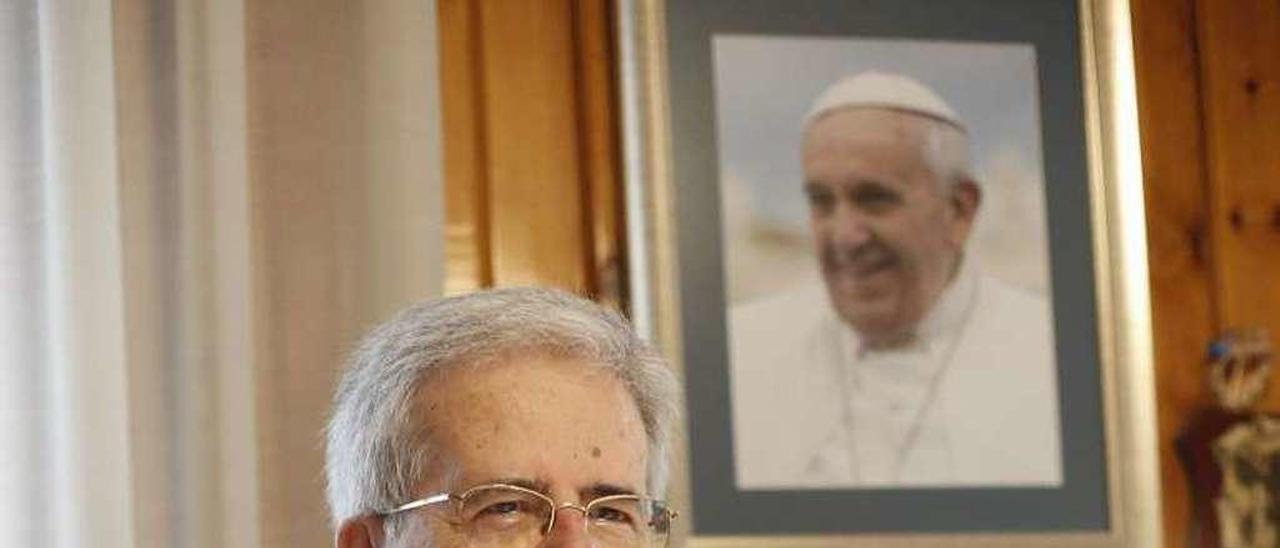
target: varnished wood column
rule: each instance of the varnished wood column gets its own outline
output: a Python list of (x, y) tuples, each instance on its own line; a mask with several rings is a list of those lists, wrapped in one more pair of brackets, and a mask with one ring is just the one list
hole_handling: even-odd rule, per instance
[(447, 291), (456, 292), (494, 285), (551, 284), (608, 301), (620, 300), (622, 236), (610, 4), (603, 0), (531, 0), (500, 2), (441, 0), (438, 5), (441, 35), (442, 95), (445, 139)]
[(1194, 0), (1133, 0), (1133, 22), (1145, 188), (1156, 373), (1159, 451), (1166, 546), (1182, 546), (1190, 513), (1187, 484), (1173, 444), (1191, 411), (1210, 402), (1200, 371), (1205, 342), (1211, 338), (1217, 322), (1212, 295), (1213, 264), (1207, 199), (1208, 191), (1201, 127), (1200, 96), (1197, 52), (1192, 33), (1195, 26)]
[[(1207, 165), (1210, 182), (1209, 202), (1215, 264), (1215, 292), (1222, 328), (1256, 326), (1269, 329), (1276, 344), (1280, 338), (1280, 298), (1280, 3), (1273, 0), (1242, 0), (1231, 2), (1203, 0), (1197, 1), (1197, 42), (1199, 46)], [(1268, 407), (1280, 410), (1280, 373), (1273, 376)]]

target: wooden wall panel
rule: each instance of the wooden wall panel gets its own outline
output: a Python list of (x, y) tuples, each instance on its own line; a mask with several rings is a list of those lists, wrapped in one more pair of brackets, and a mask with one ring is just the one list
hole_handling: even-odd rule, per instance
[[(1264, 0), (1225, 2), (1210, 0), (1132, 0), (1134, 35), (1146, 191), (1148, 235), (1154, 327), (1160, 450), (1166, 545), (1173, 547), (1194, 545), (1187, 537), (1190, 508), (1185, 476), (1173, 450), (1173, 439), (1198, 407), (1213, 404), (1205, 383), (1203, 356), (1206, 344), (1225, 328), (1258, 325), (1280, 335), (1280, 195), (1280, 75), (1280, 3)], [(1280, 374), (1276, 374), (1265, 409), (1280, 410)]]
[(581, 170), (586, 180), (587, 204), (590, 222), (585, 228), (590, 248), (589, 267), (595, 274), (590, 292), (599, 300), (621, 307), (626, 303), (625, 233), (623, 229), (623, 199), (620, 158), (621, 142), (618, 100), (615, 75), (616, 52), (610, 24), (614, 16), (610, 2), (590, 1), (576, 1), (575, 31), (576, 35), (577, 98), (581, 107), (579, 137), (583, 149)]
[[(1274, 346), (1280, 343), (1280, 264), (1280, 3), (1273, 0), (1244, 0), (1229, 2), (1200, 0), (1198, 22), (1206, 140), (1211, 192), (1212, 217), (1217, 278), (1215, 294), (1221, 310), (1220, 327), (1265, 327), (1271, 332)], [(1280, 411), (1280, 374), (1274, 374), (1267, 407)]]
[(481, 60), (483, 56), (480, 24), (479, 3), (465, 0), (439, 0), (437, 6), (440, 34), (441, 92), (445, 181), (445, 217), (446, 293), (454, 294), (493, 285), (488, 208), (485, 103)]
[(471, 0), (441, 0), (438, 6), (441, 29), (445, 133), (449, 293), (493, 285), (539, 284), (555, 286), (617, 302), (620, 294), (617, 267), (622, 240), (617, 138), (609, 3), (605, 0), (526, 0), (498, 2)]
[(1194, 0), (1134, 0), (1132, 5), (1146, 202), (1157, 388), (1158, 432), (1165, 530), (1168, 546), (1180, 546), (1190, 514), (1186, 481), (1172, 444), (1185, 422), (1189, 411), (1210, 402), (1201, 373), (1205, 341), (1213, 337), (1216, 321), (1212, 299), (1213, 276), (1210, 252), (1208, 194), (1201, 126), (1198, 62), (1194, 41), (1189, 39), (1195, 30)]
[(584, 209), (577, 131), (578, 115), (575, 94), (573, 23), (570, 1), (480, 2), (485, 90), (490, 223), (495, 283), (499, 285), (550, 284), (581, 291), (587, 289), (585, 259), (588, 255), (583, 227)]

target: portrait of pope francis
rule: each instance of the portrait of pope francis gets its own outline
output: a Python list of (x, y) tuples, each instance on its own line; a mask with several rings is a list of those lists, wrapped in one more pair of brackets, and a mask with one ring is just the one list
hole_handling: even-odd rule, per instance
[(812, 100), (797, 143), (780, 143), (798, 154), (802, 179), (793, 185), (806, 204), (808, 236), (820, 282), (795, 287), (730, 308), (729, 318), (735, 471), (740, 489), (879, 488), (1013, 486), (1055, 486), (1063, 483), (1052, 313), (1045, 296), (987, 274), (967, 250), (989, 190), (972, 169), (970, 126), (943, 96), (914, 78), (875, 69), (839, 78)]

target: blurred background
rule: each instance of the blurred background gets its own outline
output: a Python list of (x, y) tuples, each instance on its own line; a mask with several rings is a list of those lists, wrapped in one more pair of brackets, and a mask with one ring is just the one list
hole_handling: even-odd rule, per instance
[[(479, 287), (529, 283), (557, 284), (627, 309), (628, 295), (615, 5), (607, 0), (7, 0), (0, 8), (0, 441), (0, 526), (6, 546), (326, 546), (331, 542), (322, 496), (320, 432), (341, 358), (360, 331), (410, 301)], [(1171, 442), (1192, 411), (1212, 401), (1203, 382), (1204, 345), (1226, 327), (1280, 328), (1280, 65), (1280, 4), (1267, 0), (1132, 0), (1154, 326), (1162, 500), (1167, 546), (1184, 546), (1190, 500)], [(1280, 411), (1280, 383), (1273, 377), (1267, 409)], [(724, 184), (748, 189), (753, 182), (729, 174)]]

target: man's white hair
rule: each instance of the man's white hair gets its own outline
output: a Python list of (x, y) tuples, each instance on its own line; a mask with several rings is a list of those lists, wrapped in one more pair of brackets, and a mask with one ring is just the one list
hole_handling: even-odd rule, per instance
[(814, 101), (806, 116), (804, 124), (807, 129), (815, 121), (833, 112), (848, 109), (877, 109), (895, 111), (911, 117), (925, 126), (922, 147), (923, 156), (943, 191), (955, 184), (966, 181), (976, 182), (972, 169), (969, 138), (965, 123), (948, 103), (932, 90), (920, 82), (906, 76), (877, 71), (868, 71), (840, 79), (823, 90)]
[(348, 361), (348, 367), (339, 384), (327, 430), (326, 463), (327, 497), (334, 526), (347, 518), (381, 512), (423, 495), (412, 490), (421, 482), (436, 448), (422, 430), (423, 405), (416, 403), (420, 387), (441, 369), (499, 362), (516, 355), (576, 359), (611, 371), (624, 385), (636, 403), (648, 439), (647, 486), (650, 495), (662, 497), (667, 477), (668, 438), (678, 414), (677, 386), (672, 373), (659, 353), (639, 337), (617, 313), (560, 290), (519, 288), (486, 291), (424, 303), (412, 307), (368, 333)]

